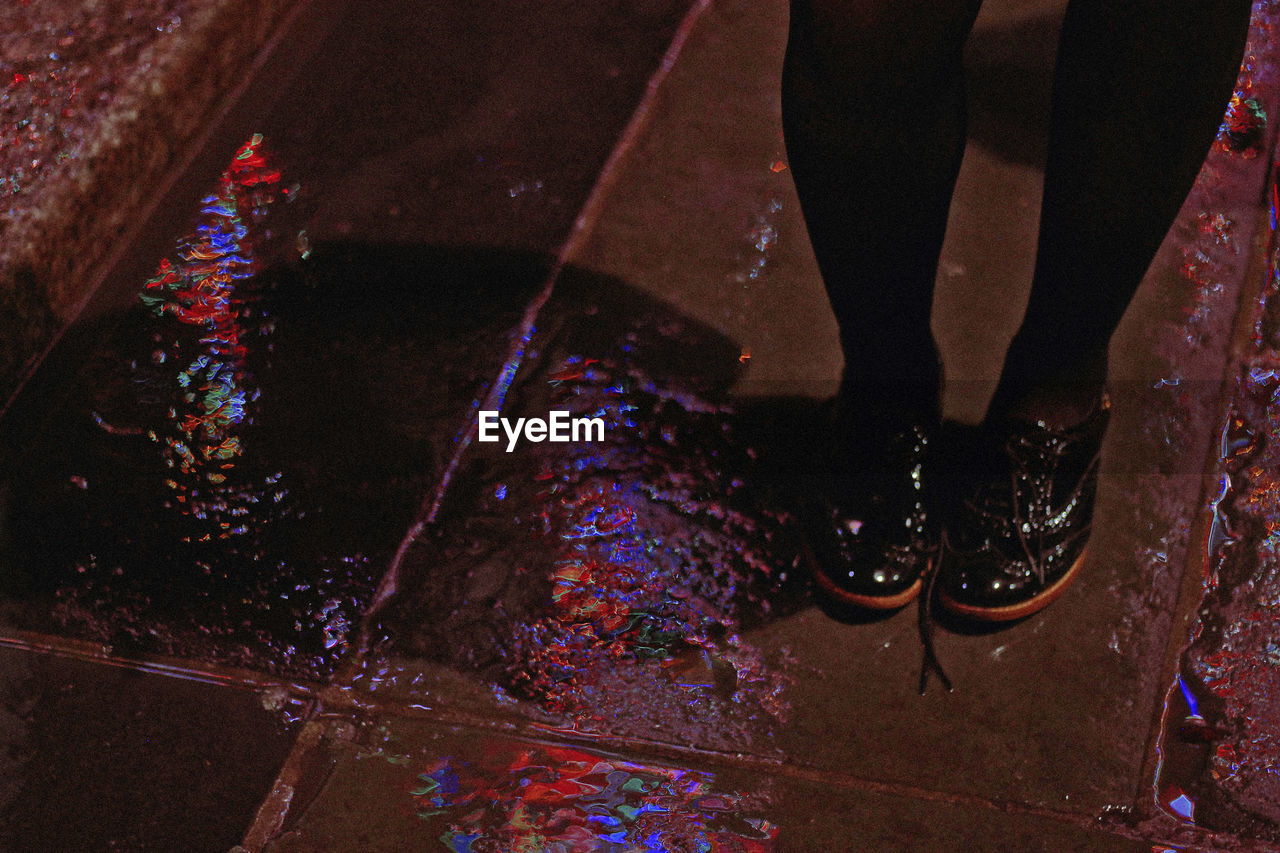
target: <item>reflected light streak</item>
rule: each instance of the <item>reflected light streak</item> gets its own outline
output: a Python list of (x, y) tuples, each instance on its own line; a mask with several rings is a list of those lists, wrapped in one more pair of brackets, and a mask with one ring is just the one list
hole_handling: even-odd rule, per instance
[(552, 746), (519, 748), (491, 746), (478, 767), (464, 760), (444, 758), (418, 776), (418, 785), (410, 793), (419, 819), (444, 825), (439, 841), (454, 853), (590, 853), (689, 851), (699, 853), (773, 853), (779, 828), (759, 814), (765, 803), (762, 797), (716, 791), (714, 775), (698, 771), (649, 766)]
[(207, 540), (246, 533), (250, 506), (258, 502), (257, 488), (239, 489), (230, 479), (243, 450), (243, 428), (252, 423), (252, 409), (259, 395), (248, 365), (251, 337), (271, 327), (255, 316), (255, 293), (242, 285), (259, 271), (254, 256), (253, 224), (264, 216), (267, 207), (274, 202), (281, 172), (269, 166), (261, 150), (262, 136), (256, 135), (240, 149), (212, 192), (202, 200), (199, 220), (193, 234), (180, 241), (176, 262), (164, 258), (156, 274), (144, 284), (140, 299), (158, 319), (174, 321), (167, 329), (166, 347), (154, 352), (153, 361), (160, 365), (187, 351), (190, 355), (173, 359), (180, 366), (172, 378), (177, 386), (166, 429), (148, 433), (159, 444), (170, 475), (166, 481), (182, 514), (212, 523), (198, 539)]

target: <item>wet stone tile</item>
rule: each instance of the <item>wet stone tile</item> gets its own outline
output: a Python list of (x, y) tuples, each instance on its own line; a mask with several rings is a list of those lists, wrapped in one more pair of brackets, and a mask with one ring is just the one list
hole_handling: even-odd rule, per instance
[(282, 96), (261, 128), (321, 196), (312, 230), (319, 238), (457, 246), (513, 247), (542, 252), (555, 251), (568, 233), (669, 44), (691, 0), (641, 0), (622, 8), (564, 0), (483, 0), (463, 4), (433, 0), (350, 5), (317, 55), (321, 57)]
[(137, 301), (68, 385), (54, 390), (29, 443), (17, 449), (0, 485), (0, 557), (5, 621), (32, 630), (69, 633), (129, 650), (164, 653), (324, 679), (349, 645), (372, 592), (422, 498), (438, 480), (470, 406), (497, 374), (525, 304), (546, 273), (546, 260), (530, 254), (342, 244), (312, 247), (301, 233), (308, 202), (292, 202), (301, 189), (274, 167), (255, 137), (204, 201), (194, 229), (141, 289)]
[(433, 848), (463, 851), (583, 851), (680, 850), (737, 853), (831, 850), (951, 851), (1066, 850), (1129, 853), (1152, 850), (1150, 845), (1043, 818), (982, 809), (976, 821), (974, 808), (786, 779), (755, 768), (688, 766), (602, 752), (588, 748), (522, 741), (489, 733), (391, 718), (334, 731), (322, 746), (329, 771), (318, 797), (293, 805), (280, 834), (264, 848), (269, 853), (301, 853), (355, 848), (373, 853)]
[(719, 749), (771, 751), (770, 737), (787, 715), (785, 668), (779, 659), (765, 660), (742, 632), (798, 605), (797, 544), (791, 518), (768, 507), (767, 492), (753, 487), (751, 450), (732, 436), (729, 412), (709, 401), (737, 372), (737, 348), (617, 283), (585, 278), (566, 280), (542, 315), (530, 349), (535, 352), (508, 395), (502, 417), (547, 417), (550, 411), (603, 420), (603, 440), (565, 442), (477, 442), (452, 483), (439, 517), (411, 546), (397, 580), (397, 596), (379, 619), (391, 653), (422, 658), (476, 674), (577, 731), (642, 737)]
[(251, 692), (9, 649), (0, 649), (0, 848), (9, 851), (88, 850), (153, 850), (224, 851), (238, 843), (291, 747), (294, 731), (263, 708), (262, 700)]
[[(867, 777), (1096, 816), (1149, 808), (1150, 779), (1144, 779), (1153, 720), (1167, 687), (1168, 645), (1186, 569), (1200, 565), (1189, 549), (1200, 504), (1203, 462), (1214, 442), (1220, 381), (1229, 343), (1231, 310), (1241, 297), (1239, 272), (1248, 258), (1232, 259), (1232, 275), (1213, 288), (1188, 287), (1179, 260), (1187, 244), (1172, 243), (1148, 283), (1157, 289), (1134, 312), (1150, 342), (1142, 361), (1125, 354), (1125, 373), (1112, 383), (1113, 407), (1085, 571), (1059, 601), (1028, 619), (993, 632), (950, 620), (935, 611), (938, 655), (957, 689), (948, 695), (933, 678), (925, 696), (916, 695), (922, 657), (915, 607), (877, 622), (834, 611), (835, 621), (813, 610), (762, 627), (746, 637), (770, 653), (788, 653), (804, 665), (789, 692), (793, 712), (777, 743), (794, 760), (833, 771), (842, 766)], [(1249, 222), (1241, 216), (1240, 233), (1247, 233)]]
[(579, 247), (574, 263), (617, 277), (733, 339), (747, 358), (734, 393), (830, 395), (838, 385), (841, 367), (838, 331), (809, 246), (782, 141), (779, 79), (787, 26), (787, 5), (734, 0), (707, 4), (653, 101), (650, 116), (602, 203), (602, 214)]
[[(1212, 419), (1211, 383), (1127, 384), (1117, 401), (1088, 573), (1053, 608), (1005, 631), (988, 634), (942, 620), (938, 648), (958, 690), (917, 695), (921, 648), (914, 611), (879, 622), (808, 608), (793, 518), (779, 509), (800, 507), (807, 491), (823, 488), (826, 463), (821, 406), (812, 400), (769, 399), (731, 409), (711, 402), (740, 369), (739, 348), (670, 313), (626, 297), (619, 283), (583, 281), (581, 291), (565, 288), (541, 318), (526, 371), (512, 390), (504, 416), (540, 416), (557, 407), (605, 415), (613, 437), (620, 423), (642, 440), (631, 446), (519, 444), (474, 445), (437, 521), (409, 551), (396, 599), (381, 620), (392, 655), (415, 656), (479, 675), (540, 719), (587, 732), (770, 755), (829, 771), (1094, 815), (1133, 808), (1160, 681)], [(1173, 299), (1157, 322), (1179, 335), (1182, 313)], [(1215, 326), (1204, 358), (1221, 362), (1224, 330)]]
[(274, 853), (344, 849), (393, 851), (436, 847), (452, 850), (673, 850), (775, 851), (779, 829), (769, 816), (768, 780), (752, 779), (741, 773), (718, 773), (653, 763), (573, 747), (517, 741), (505, 736), (391, 718), (373, 720), (359, 727), (336, 727), (321, 745), (331, 769), (316, 799), (292, 805), (282, 831), (265, 849)]

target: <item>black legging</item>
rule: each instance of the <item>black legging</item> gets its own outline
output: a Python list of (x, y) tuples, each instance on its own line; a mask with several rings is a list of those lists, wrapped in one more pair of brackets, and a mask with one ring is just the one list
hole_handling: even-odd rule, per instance
[[(869, 396), (868, 402), (928, 409), (937, 404), (938, 367), (929, 321), (937, 263), (966, 135), (962, 50), (982, 0), (793, 0), (783, 83), (783, 118), (789, 159), (820, 269), (839, 325), (846, 359), (845, 393)], [(1239, 69), (1252, 3), (1241, 0), (1071, 0), (1063, 27), (1056, 70), (1037, 261), (1027, 314), (1011, 346), (987, 420), (997, 419), (1043, 394), (1096, 396), (1105, 378), (1107, 343), (1188, 192), (1219, 127)]]

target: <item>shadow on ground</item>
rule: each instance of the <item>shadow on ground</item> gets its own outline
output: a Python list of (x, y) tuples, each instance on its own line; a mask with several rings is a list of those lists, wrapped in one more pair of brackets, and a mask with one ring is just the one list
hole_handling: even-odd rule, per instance
[(777, 503), (777, 492), (761, 478), (755, 449), (735, 434), (736, 416), (721, 402), (741, 367), (739, 346), (620, 283), (575, 270), (566, 274), (542, 313), (525, 362), (502, 406), (503, 418), (547, 418), (551, 410), (602, 421), (603, 433), (597, 440), (561, 443), (475, 443), (453, 481), (439, 515), (411, 545), (397, 579), (397, 596), (379, 618), (391, 654), (413, 657), (472, 672), (581, 731), (675, 740), (727, 749), (762, 740), (784, 717), (786, 675), (778, 661), (766, 661), (744, 638), (744, 632), (806, 604), (795, 519)]
[[(165, 302), (139, 305), (117, 321), (109, 337), (66, 388), (49, 395), (58, 403), (41, 432), (6, 471), (7, 515), (1, 550), (6, 619), (20, 627), (102, 641), (121, 653), (161, 653), (324, 679), (349, 643), (377, 582), (424, 495), (436, 485), (470, 409), (496, 376), (525, 305), (546, 275), (548, 260), (539, 254), (495, 250), (337, 245), (319, 247), (305, 264), (277, 266), (246, 278), (209, 304), (172, 289)], [(186, 323), (187, 313), (203, 305), (219, 316), (211, 322)]]

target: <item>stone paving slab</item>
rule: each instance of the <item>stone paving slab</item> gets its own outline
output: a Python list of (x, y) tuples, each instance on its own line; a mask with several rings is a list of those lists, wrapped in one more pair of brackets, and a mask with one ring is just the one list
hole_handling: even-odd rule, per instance
[[(4, 621), (22, 628), (91, 639), (140, 653), (162, 653), (323, 679), (355, 640), (355, 628), (406, 528), (447, 464), (468, 402), (482, 392), (506, 356), (507, 336), (545, 272), (531, 259), (386, 250), (376, 253), (334, 248), (313, 254), (307, 280), (273, 278), (241, 340), (252, 348), (242, 362), (217, 362), (236, 378), (227, 395), (243, 395), (245, 416), (205, 434), (184, 419), (200, 415), (199, 405), (184, 402), (184, 376), (205, 377), (212, 368), (191, 368), (208, 354), (180, 324), (159, 319), (141, 304), (111, 342), (80, 373), (76, 391), (50, 418), (38, 442), (5, 474)], [(180, 451), (189, 443), (200, 459), (204, 448), (230, 448), (197, 465)], [(374, 304), (365, 299), (370, 286), (380, 291)], [(158, 350), (153, 335), (170, 335)]]
[[(787, 263), (776, 250), (774, 163), (751, 173), (713, 250), (711, 287), (683, 311), (635, 293), (627, 276), (570, 270), (546, 311), (504, 414), (535, 416), (555, 405), (606, 416), (617, 440), (580, 454), (543, 444), (512, 454), (472, 444), (439, 519), (412, 547), (390, 608), (378, 614), (386, 639), (356, 675), (405, 703), (474, 711), (479, 722), (523, 715), (549, 742), (516, 741), (493, 731), (342, 713), (321, 744), (297, 749), (316, 774), (288, 810), (278, 849), (405, 849), (559, 831), (579, 841), (649, 829), (684, 841), (716, 837), (746, 849), (956, 849), (1153, 849), (1091, 828), (1098, 815), (1134, 815), (1148, 795), (1149, 738), (1169, 672), (1170, 633), (1215, 396), (1180, 379), (1221, 376), (1221, 308), (1240, 292), (1222, 285), (1248, 249), (1198, 278), (1195, 234), (1220, 247), (1232, 243), (1213, 213), (1235, 225), (1235, 247), (1248, 245), (1250, 206), (1203, 208), (1165, 255), (1167, 269), (1192, 285), (1157, 291), (1154, 329), (1193, 352), (1154, 394), (1116, 402), (1129, 427), (1110, 442), (1103, 505), (1111, 530), (1098, 533), (1091, 572), (1050, 610), (1001, 634), (971, 635), (945, 624), (938, 646), (959, 690), (915, 696), (919, 647), (912, 613), (857, 626), (827, 618), (805, 597), (786, 494), (822, 471), (815, 440), (798, 449), (777, 438), (816, 415), (811, 399), (727, 407), (724, 396), (752, 359), (740, 306), (719, 304), (717, 295), (769, 276), (756, 312), (770, 320), (787, 301)], [(492, 89), (463, 79), (433, 100), (373, 98), (388, 81), (411, 89), (456, 61), (407, 66), (368, 85), (339, 74), (321, 81), (358, 110), (312, 109), (301, 84), (263, 124), (317, 187), (311, 230), (326, 298), (299, 302), (302, 325), (337, 328), (337, 315), (388, 345), (373, 348), (403, 369), (402, 350), (434, 344), (396, 342), (396, 328), (415, 327), (416, 269), (445, 270), (443, 292), (470, 291), (455, 307), (517, 303), (578, 211), (550, 187), (585, 195), (610, 143), (601, 133), (587, 156), (537, 159), (575, 134), (541, 126), (503, 93), (535, 96), (530, 76), (564, 45), (553, 38), (532, 45), (509, 33), (485, 63)], [(408, 393), (374, 354), (375, 383), (340, 369), (364, 354), (356, 344), (330, 348), (328, 363), (303, 345), (279, 361), (318, 370), (277, 417), (314, 437), (355, 433), (372, 396)], [(428, 437), (414, 432), (411, 418), (377, 417), (423, 449), (405, 454), (435, 473), (484, 373), (456, 383), (447, 363), (428, 396), (445, 398), (430, 420), (452, 426)], [(378, 68), (359, 48), (388, 43), (409, 51), (424, 33), (355, 15), (326, 48), (366, 75)], [(368, 599), (359, 597), (318, 612), (312, 640), (341, 639)], [(508, 253), (524, 284), (483, 289), (498, 273), (482, 257), (489, 242), (531, 249)], [(510, 323), (465, 326), (468, 353), (491, 345), (495, 367)], [(619, 77), (636, 89), (645, 64), (589, 65), (588, 88)], [(651, 60), (662, 48), (675, 6), (646, 6)], [(370, 271), (378, 301), (366, 302), (333, 282)], [(504, 9), (451, 10), (445, 28), (460, 32)], [(88, 446), (117, 434), (85, 419), (63, 437)], [(623, 174), (618, 198), (638, 198), (637, 184), (663, 185), (648, 171)], [(74, 499), (98, 478), (67, 470), (54, 477)], [(351, 526), (404, 527), (393, 513), (354, 513)], [(585, 113), (558, 94), (547, 111), (575, 127)], [(590, 43), (610, 21), (600, 15), (567, 30)], [(699, 768), (672, 768), (644, 755), (698, 754)], [(584, 734), (626, 746), (626, 758), (583, 747)], [(350, 507), (388, 490), (370, 480), (350, 490)], [(297, 464), (316, 459), (314, 447), (274, 445)], [(518, 31), (544, 19), (525, 8), (505, 21)], [(585, 801), (554, 787), (587, 774)], [(358, 448), (342, 454), (364, 473), (378, 461)], [(720, 163), (696, 160), (695, 173), (732, 174)], [(605, 205), (600, 234), (628, 213)], [(434, 239), (482, 246), (480, 254), (433, 245)], [(331, 146), (311, 149), (315, 135), (335, 129)], [(546, 85), (577, 77), (563, 64)], [(648, 140), (671, 129), (659, 113)], [(696, 229), (663, 219), (682, 238)], [(392, 250), (379, 237), (413, 245)]]
[(556, 0), (535, 3), (492, 0), (462, 4), (431, 0), (373, 5), (355, 4), (344, 10), (306, 72), (282, 92), (274, 108), (255, 126), (294, 168), (315, 199), (312, 240), (479, 248), (555, 254), (567, 236), (690, 5), (690, 0), (639, 0), (622, 11), (607, 6)]
[(799, 547), (792, 523), (769, 508), (752, 486), (749, 451), (725, 432), (725, 413), (706, 401), (709, 390), (726, 388), (739, 369), (738, 350), (713, 333), (617, 283), (568, 270), (541, 316), (529, 351), (536, 353), (512, 384), (502, 416), (544, 418), (553, 410), (602, 419), (602, 435), (592, 442), (523, 444), (507, 452), (501, 443), (476, 442), (454, 478), (438, 517), (409, 547), (399, 573), (397, 594), (378, 616), (376, 632), (391, 639), (379, 652), (426, 659), (479, 677), (579, 730), (689, 744), (728, 751), (769, 751), (783, 718), (784, 675), (738, 637), (741, 631), (793, 606), (797, 584), (786, 575)]
[(977, 821), (973, 805), (906, 797), (725, 766), (663, 763), (576, 746), (524, 740), (420, 721), (382, 717), (354, 726), (337, 723), (318, 746), (321, 782), (313, 799), (293, 803), (283, 831), (262, 849), (276, 853), (330, 850), (395, 851), (420, 849), (583, 850), (679, 849), (740, 851), (887, 850), (917, 851), (1008, 850), (1150, 851), (1151, 844), (1118, 837), (1043, 815), (986, 810)]
[[(1109, 441), (1090, 571), (1054, 608), (1003, 632), (983, 635), (949, 623), (937, 642), (959, 690), (915, 696), (920, 652), (913, 612), (870, 625), (843, 625), (792, 604), (746, 620), (721, 619), (778, 683), (787, 723), (735, 729), (705, 703), (673, 729), (666, 710), (653, 713), (648, 736), (663, 743), (750, 752), (832, 772), (1080, 814), (1145, 814), (1151, 807), (1152, 743), (1169, 676), (1183, 574), (1202, 487), (1201, 468), (1213, 440), (1232, 317), (1251, 263), (1251, 236), (1265, 217), (1256, 202), (1266, 166), (1256, 153), (1223, 144), (1161, 253), (1115, 349), (1115, 428)], [(658, 374), (634, 367), (644, 356), (644, 321), (638, 321), (625, 354), (539, 338), (535, 348), (551, 361), (513, 390), (511, 417), (536, 415), (552, 400), (584, 395), (591, 410), (592, 357), (620, 376), (644, 375), (659, 396), (689, 403), (688, 386), (723, 389), (722, 368), (736, 350), (748, 370), (735, 387), (750, 394), (780, 388), (812, 394), (814, 334), (795, 339), (782, 318), (813, 288), (802, 256), (780, 252), (798, 222), (769, 158), (776, 155), (763, 90), (744, 86), (732, 102), (749, 106), (719, 123), (705, 101), (723, 80), (715, 71), (745, 60), (769, 80), (769, 51), (756, 54), (770, 17), (729, 4), (716, 9), (694, 35), (594, 230), (575, 259), (598, 272), (659, 297), (672, 307), (669, 325), (699, 330), (694, 340), (727, 339), (704, 349), (692, 342)], [(563, 458), (539, 450), (523, 475), (497, 457), (475, 459), (459, 478), (455, 518), (418, 545), (417, 569), (405, 576), (409, 590), (384, 625), (399, 648), (472, 672), (506, 689), (529, 656), (513, 637), (546, 617), (599, 630), (596, 614), (636, 600), (627, 590), (601, 593), (589, 570), (567, 577), (564, 566), (601, 563), (591, 546), (558, 560), (528, 532), (537, 527), (562, 539), (596, 521), (561, 517), (512, 483), (536, 471), (553, 484), (572, 482), (557, 472), (595, 465), (585, 454)], [(774, 444), (754, 447), (774, 478), (742, 475), (744, 486), (777, 500), (822, 464), (786, 447), (818, 413), (813, 404), (786, 400), (744, 406), (742, 433), (773, 436)], [(641, 730), (611, 703), (635, 684), (599, 679), (585, 694), (601, 713), (584, 716), (567, 710), (573, 726), (620, 738), (639, 737)], [(592, 666), (570, 654), (551, 694), (533, 695), (535, 718)], [(684, 631), (703, 651), (701, 688), (713, 696), (727, 650)], [(627, 336), (599, 330), (626, 321), (608, 299), (586, 304), (600, 340)], [(625, 379), (617, 387), (642, 434), (653, 434), (656, 406), (635, 400)], [(439, 584), (451, 584), (461, 597), (436, 620)], [(548, 326), (570, 328), (574, 323), (555, 300), (543, 315)], [(715, 396), (696, 396), (695, 409), (732, 421)], [(693, 477), (688, 483), (690, 507), (717, 491)], [(714, 559), (693, 558), (694, 574), (724, 577)], [(689, 460), (716, 444), (695, 441), (670, 451)], [(657, 247), (669, 239), (682, 246), (679, 265)], [(531, 388), (539, 383), (572, 387), (564, 398)], [(598, 600), (584, 603), (573, 596), (579, 584), (596, 591)], [(669, 646), (658, 650), (683, 671), (688, 663)], [(509, 555), (487, 548), (485, 540), (512, 542)], [(725, 689), (724, 707), (751, 700)], [(709, 227), (703, 227), (708, 199), (719, 199)], [(767, 371), (759, 388), (750, 384), (757, 365)], [(774, 551), (775, 569), (796, 565)], [(650, 682), (650, 696), (666, 695), (661, 682)], [(658, 536), (652, 554), (671, 551)], [(740, 143), (730, 129), (752, 128)], [(571, 489), (558, 499), (578, 507)], [(638, 660), (634, 644), (618, 653)]]

